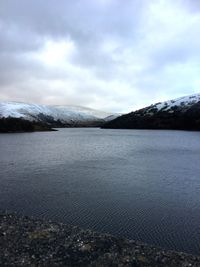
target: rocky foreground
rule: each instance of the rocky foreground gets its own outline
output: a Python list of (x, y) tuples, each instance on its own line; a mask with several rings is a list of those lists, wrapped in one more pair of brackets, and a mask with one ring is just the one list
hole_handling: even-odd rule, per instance
[(200, 266), (200, 257), (186, 254), (180, 252), (168, 251), (139, 243), (130, 240), (117, 238), (110, 235), (102, 234), (59, 223), (48, 221), (38, 220), (27, 217), (22, 217), (14, 214), (0, 213), (0, 266), (89, 266), (168, 266), (179, 267)]

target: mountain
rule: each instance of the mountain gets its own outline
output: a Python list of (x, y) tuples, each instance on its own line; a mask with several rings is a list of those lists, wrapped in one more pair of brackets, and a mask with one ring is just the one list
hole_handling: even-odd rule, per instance
[(25, 120), (38, 122), (47, 124), (53, 127), (75, 127), (86, 126), (84, 127), (93, 126), (99, 126), (106, 121), (109, 120), (108, 117), (113, 115), (113, 114), (87, 108), (78, 106), (51, 106), (32, 104), (16, 102), (0, 102), (0, 118), (9, 118), (7, 117), (16, 118), (21, 118)]
[(79, 106), (65, 105), (63, 106), (59, 105), (55, 105), (57, 106), (53, 106), (61, 111), (66, 112), (74, 112), (91, 116), (101, 119), (104, 119), (110, 116), (114, 116), (113, 113), (110, 113), (93, 109), (87, 107)]
[(101, 128), (128, 129), (166, 129), (189, 130), (200, 130), (200, 94), (196, 94), (182, 97), (176, 99), (158, 103), (152, 105), (138, 110), (125, 115), (120, 116), (115, 119), (104, 124)]

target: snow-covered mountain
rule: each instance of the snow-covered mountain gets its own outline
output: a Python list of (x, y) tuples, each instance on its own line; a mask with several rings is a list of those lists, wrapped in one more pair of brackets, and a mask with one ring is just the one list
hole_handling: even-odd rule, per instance
[(17, 102), (0, 102), (0, 118), (5, 117), (22, 118), (31, 121), (45, 122), (51, 124), (58, 122), (64, 125), (79, 125), (83, 124), (84, 125), (101, 122), (104, 122), (104, 119), (108, 121), (108, 117), (112, 116), (113, 114), (78, 106), (50, 106), (44, 105), (32, 104)]
[[(171, 113), (175, 112), (173, 111), (175, 110), (179, 110), (183, 112), (184, 111), (200, 101), (200, 94), (192, 94), (194, 95), (185, 96), (175, 99), (157, 103), (143, 109), (142, 109), (144, 112), (144, 114), (149, 114), (150, 116), (152, 112), (153, 115), (155, 112), (164, 111)], [(153, 108), (153, 113), (152, 111)]]
[(59, 110), (65, 112), (73, 112), (87, 115), (95, 117), (100, 119), (104, 119), (108, 117), (113, 115), (113, 113), (106, 112), (93, 109), (87, 107), (79, 106), (65, 105), (63, 106), (59, 105), (55, 105), (57, 106), (52, 106)]
[(113, 128), (136, 129), (177, 129), (196, 130), (200, 130), (200, 94), (195, 94), (186, 96), (171, 100), (160, 103), (153, 104), (149, 106), (119, 117), (107, 123), (102, 127), (107, 128)]

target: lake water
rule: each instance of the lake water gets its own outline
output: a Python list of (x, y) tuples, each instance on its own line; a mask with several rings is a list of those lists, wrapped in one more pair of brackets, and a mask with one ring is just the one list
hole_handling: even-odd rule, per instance
[(200, 132), (172, 131), (134, 130), (107, 130), (91, 128), (77, 128), (75, 129), (61, 129), (57, 132), (24, 133), (16, 134), (0, 134), (0, 209), (12, 211), (27, 215), (60, 221), (103, 232), (138, 240), (166, 248), (179, 250), (199, 254), (200, 252)]

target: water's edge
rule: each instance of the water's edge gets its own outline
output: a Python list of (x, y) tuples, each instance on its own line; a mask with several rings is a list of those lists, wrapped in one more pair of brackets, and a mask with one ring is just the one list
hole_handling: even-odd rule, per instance
[(24, 216), (20, 216), (14, 213), (9, 213), (0, 211), (0, 229), (2, 249), (0, 251), (0, 266), (10, 265), (25, 266), (42, 264), (44, 266), (50, 265), (63, 266), (109, 266), (115, 264), (122, 266), (178, 266), (200, 266), (200, 257), (180, 252), (166, 250), (131, 240), (121, 238), (117, 238), (111, 235), (103, 234), (88, 230), (84, 230), (78, 227), (50, 221), (39, 220), (31, 217)]

